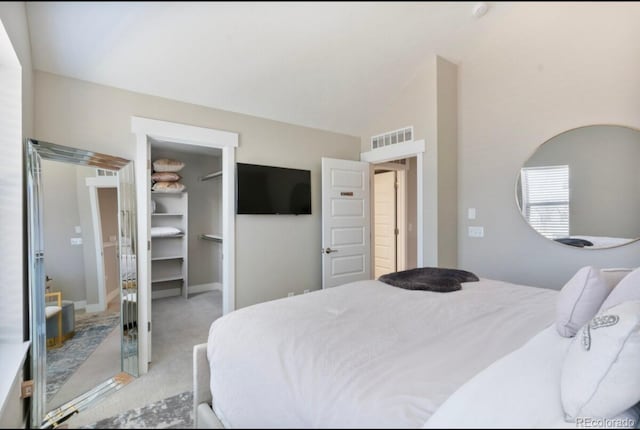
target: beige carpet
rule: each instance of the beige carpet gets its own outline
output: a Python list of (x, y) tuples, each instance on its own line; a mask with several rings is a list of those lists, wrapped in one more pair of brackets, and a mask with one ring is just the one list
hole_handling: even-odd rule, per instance
[(222, 297), (219, 291), (193, 294), (187, 301), (181, 297), (157, 299), (152, 302), (153, 337), (152, 362), (148, 373), (136, 379), (114, 394), (99, 402), (93, 407), (74, 416), (66, 422), (70, 428), (82, 427), (119, 414), (132, 409), (141, 408), (151, 403), (192, 390), (192, 349), (195, 344), (206, 342), (210, 325), (216, 319), (222, 315)]

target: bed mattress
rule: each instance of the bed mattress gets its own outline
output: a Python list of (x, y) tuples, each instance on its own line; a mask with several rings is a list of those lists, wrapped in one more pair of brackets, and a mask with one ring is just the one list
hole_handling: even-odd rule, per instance
[(493, 280), (482, 279), (478, 282), (462, 284), (462, 290), (449, 293), (404, 290), (376, 281), (362, 281), (312, 293), (260, 304), (235, 311), (215, 321), (210, 330), (207, 351), (211, 372), (211, 389), (214, 411), (226, 427), (421, 427), (441, 404), (465, 382), (499, 358), (520, 347), (553, 321), (557, 291), (517, 285)]

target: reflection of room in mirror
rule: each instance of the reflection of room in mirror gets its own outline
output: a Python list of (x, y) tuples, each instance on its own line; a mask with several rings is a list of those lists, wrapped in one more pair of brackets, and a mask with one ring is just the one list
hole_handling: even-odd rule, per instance
[(516, 189), (516, 199), (522, 213), (532, 228), (545, 237), (570, 246), (588, 249), (608, 248), (627, 244), (640, 238), (640, 176), (638, 165), (640, 158), (640, 131), (621, 126), (607, 125), (596, 125), (577, 128), (557, 135), (539, 147), (524, 165), (519, 176)]
[(49, 287), (52, 293), (60, 293), (63, 310), (60, 314), (62, 335), (57, 342), (59, 330), (55, 318), (47, 318), (46, 335), (48, 344), (47, 361), (46, 409), (51, 410), (77, 397), (120, 371), (120, 297), (118, 285), (119, 270), (117, 258), (118, 232), (118, 211), (117, 176), (99, 175), (96, 168), (54, 161), (42, 160), (42, 175), (43, 230), (45, 247), (45, 273), (50, 278)]

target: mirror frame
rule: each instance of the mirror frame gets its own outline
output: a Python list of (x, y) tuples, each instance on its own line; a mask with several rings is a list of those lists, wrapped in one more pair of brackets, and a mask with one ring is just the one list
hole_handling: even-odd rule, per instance
[[(65, 162), (74, 165), (92, 167), (116, 171), (118, 179), (118, 264), (121, 282), (120, 289), (120, 298), (121, 370), (134, 376), (138, 376), (137, 300), (128, 300), (132, 297), (137, 298), (137, 264), (136, 203), (133, 161), (109, 155), (73, 148), (32, 139), (26, 139), (24, 144), (25, 186), (25, 209), (27, 237), (27, 273), (29, 297), (29, 329), (31, 341), (31, 377), (34, 381), (31, 412), (31, 425), (40, 427), (46, 417), (46, 327), (44, 290), (46, 285), (44, 266), (45, 253), (43, 223), (42, 166), (42, 160)], [(123, 254), (123, 243), (127, 244), (127, 252)], [(123, 301), (123, 297), (128, 298), (126, 305)]]
[(521, 189), (521, 173), (524, 166), (536, 153), (540, 148), (547, 144), (553, 139), (565, 134), (582, 128), (598, 126), (619, 127), (630, 129), (640, 133), (640, 129), (626, 125), (606, 123), (597, 123), (578, 126), (565, 130), (550, 137), (531, 151), (529, 155), (521, 164), (517, 172), (514, 187), (514, 195), (515, 205), (520, 216), (527, 226), (539, 236), (546, 240), (554, 243), (566, 249), (567, 248), (580, 250), (597, 251), (614, 249), (633, 244), (640, 241), (640, 237), (631, 240), (625, 243), (611, 246), (594, 248), (590, 247), (578, 247), (567, 245), (547, 237), (543, 235), (533, 228), (523, 213), (518, 197), (519, 186)]

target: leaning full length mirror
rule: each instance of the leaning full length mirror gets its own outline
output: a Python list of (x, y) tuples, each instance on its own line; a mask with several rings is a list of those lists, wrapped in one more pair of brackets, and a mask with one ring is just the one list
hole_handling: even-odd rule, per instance
[(577, 128), (558, 135), (541, 145), (522, 167), (516, 186), (516, 199), (523, 216), (532, 228), (545, 237), (565, 245), (587, 249), (600, 249), (624, 245), (640, 239), (640, 170), (638, 164), (640, 157), (640, 131), (628, 127), (612, 125), (595, 125)]
[(32, 427), (54, 427), (75, 412), (87, 407), (94, 401), (118, 388), (138, 373), (137, 318), (137, 268), (135, 240), (135, 188), (132, 162), (121, 158), (30, 140), (26, 144), (26, 178), (28, 207), (30, 314), (32, 348), (32, 376), (35, 381), (32, 414)]

